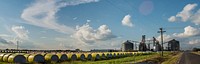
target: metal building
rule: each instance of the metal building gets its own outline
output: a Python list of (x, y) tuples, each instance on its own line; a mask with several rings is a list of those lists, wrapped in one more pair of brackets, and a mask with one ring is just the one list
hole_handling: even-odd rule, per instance
[(124, 52), (133, 51), (133, 43), (131, 43), (131, 42), (127, 40), (127, 41), (122, 44), (122, 51)]
[(147, 51), (147, 47), (145, 42), (146, 40), (145, 39), (145, 35), (143, 35), (142, 38), (142, 40), (140, 44), (139, 45), (139, 51)]
[(161, 45), (159, 44), (159, 40), (158, 42), (154, 36), (153, 38), (153, 51), (161, 51)]
[(162, 48), (158, 41), (156, 41), (154, 46), (153, 47), (153, 51), (161, 51), (161, 47)]
[(170, 41), (168, 41), (168, 50), (171, 51), (179, 51), (180, 50), (180, 46), (179, 41), (178, 41), (174, 39)]

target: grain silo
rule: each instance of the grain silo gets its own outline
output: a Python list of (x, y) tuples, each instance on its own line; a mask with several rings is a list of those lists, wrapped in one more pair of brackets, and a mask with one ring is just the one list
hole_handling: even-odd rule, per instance
[(131, 42), (127, 40), (127, 41), (122, 44), (122, 51), (124, 52), (133, 51), (133, 43), (131, 43)]
[(174, 39), (168, 42), (168, 50), (171, 51), (179, 51), (180, 50), (180, 46), (179, 41), (178, 41)]

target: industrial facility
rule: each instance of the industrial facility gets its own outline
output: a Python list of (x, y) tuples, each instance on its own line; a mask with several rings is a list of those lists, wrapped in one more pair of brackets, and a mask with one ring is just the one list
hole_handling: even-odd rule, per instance
[[(154, 39), (148, 40), (145, 39), (145, 35), (142, 35), (142, 37), (141, 42), (129, 40), (125, 41), (122, 45), (122, 51), (126, 52), (129, 51), (156, 51), (154, 52), (159, 51), (161, 51), (161, 47), (162, 49), (161, 45), (158, 40), (157, 41), (155, 37), (152, 38)], [(139, 49), (137, 49), (137, 46), (139, 46)], [(137, 45), (138, 44), (140, 45)]]
[(153, 38), (153, 51), (161, 51), (161, 47), (162, 48), (160, 44), (159, 45), (159, 40), (158, 42), (154, 36)]
[(139, 45), (139, 51), (147, 51), (147, 47), (145, 42), (146, 40), (145, 39), (145, 35), (143, 35), (142, 38), (142, 40)]
[(174, 39), (173, 39), (169, 41), (168, 42), (168, 50), (171, 51), (179, 51), (180, 50), (180, 46), (179, 41), (178, 41)]

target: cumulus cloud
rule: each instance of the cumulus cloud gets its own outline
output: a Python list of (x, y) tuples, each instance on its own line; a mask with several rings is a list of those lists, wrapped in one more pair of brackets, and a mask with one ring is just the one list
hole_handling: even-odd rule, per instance
[(68, 26), (61, 24), (58, 23), (57, 20), (56, 14), (60, 9), (61, 8), (68, 6), (77, 5), (87, 3), (93, 2), (97, 2), (100, 0), (65, 0), (67, 1), (61, 0), (47, 0), (49, 1), (43, 0), (35, 0), (37, 1), (33, 3), (25, 9), (23, 11), (21, 15), (22, 20), (23, 19), (29, 24), (45, 28), (55, 30), (55, 31), (67, 34), (70, 34), (74, 32), (74, 29)]
[(123, 19), (122, 21), (122, 25), (130, 27), (134, 27), (133, 26), (131, 19), (131, 15), (126, 15)]
[(196, 36), (200, 35), (200, 29), (189, 26), (188, 26), (184, 28), (184, 32), (182, 33), (178, 33), (180, 34), (174, 33), (173, 35), (180, 38), (184, 38), (189, 37)]
[(197, 25), (200, 25), (200, 9), (191, 17), (191, 21)]
[(198, 39), (193, 40), (189, 41), (189, 45), (190, 43), (191, 45), (200, 43), (200, 40)]
[[(165, 41), (169, 41), (173, 39), (174, 39), (174, 37), (170, 35), (166, 34), (163, 34), (163, 40)], [(161, 35), (160, 35), (156, 38), (160, 43), (161, 39)]]
[(80, 41), (84, 43), (94, 43), (96, 41), (103, 41), (111, 39), (116, 37), (116, 36), (112, 34), (111, 30), (109, 29), (107, 25), (102, 25), (97, 29), (96, 30), (91, 27), (87, 22), (85, 25), (84, 23), (84, 25), (79, 27), (78, 25), (76, 28), (76, 32), (71, 36), (74, 38), (75, 38)]
[(176, 16), (171, 16), (168, 20), (172, 22), (176, 21), (176, 19), (181, 19), (181, 21), (185, 22), (189, 20), (193, 14), (192, 12), (195, 8), (197, 5), (198, 4), (187, 4), (180, 13), (179, 11)]
[(196, 4), (189, 4), (185, 6), (182, 11), (177, 14), (176, 17), (180, 17), (182, 21), (186, 21), (190, 18), (192, 14), (192, 10), (198, 5)]
[(176, 17), (174, 16), (170, 16), (172, 17), (168, 18), (168, 21), (173, 22), (177, 21), (176, 20)]
[(13, 42), (9, 41), (6, 40), (1, 37), (0, 38), (0, 43), (7, 44), (15, 44)]
[(17, 38), (19, 38), (25, 40), (27, 40), (29, 38), (28, 33), (29, 35), (29, 31), (27, 30), (22, 26), (14, 26), (10, 29), (16, 34)]
[[(192, 37), (200, 35), (200, 29), (199, 28), (195, 28), (191, 26), (188, 26), (184, 28), (184, 32), (180, 33), (173, 33), (172, 35), (164, 34), (163, 35), (165, 41), (168, 41), (175, 38), (176, 39), (180, 39), (185, 38)], [(156, 38), (160, 41), (161, 38), (160, 35)]]
[(200, 24), (200, 9), (195, 12), (194, 13), (196, 6), (197, 8), (197, 4), (189, 4), (185, 6), (181, 12), (177, 13), (177, 15), (176, 16), (172, 16), (168, 18), (168, 21), (172, 22), (179, 21), (184, 21), (182, 22), (190, 21), (195, 24), (198, 25)]

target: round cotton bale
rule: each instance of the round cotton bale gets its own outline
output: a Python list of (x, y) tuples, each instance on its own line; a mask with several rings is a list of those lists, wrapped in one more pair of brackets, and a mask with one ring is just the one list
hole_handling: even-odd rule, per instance
[(80, 60), (86, 60), (86, 58), (84, 54), (80, 53), (77, 53), (79, 54), (75, 54), (77, 55), (77, 59)]
[(111, 59), (112, 57), (113, 56), (109, 53), (105, 53), (105, 54), (107, 58), (107, 59)]
[(86, 59), (88, 60), (92, 60), (92, 55), (90, 53), (86, 53), (84, 54)]
[(69, 59), (70, 60), (75, 61), (73, 60), (77, 60), (77, 55), (76, 54), (72, 54), (71, 53), (67, 54), (67, 55)]
[(118, 51), (117, 56), (119, 58), (122, 56)]
[(23, 55), (13, 54), (8, 57), (8, 62), (13, 63), (21, 63), (19, 64), (23, 63), (26, 63), (26, 59)]
[(125, 54), (123, 53), (120, 54), (122, 55), (120, 56), (125, 57)]
[(7, 54), (3, 56), (3, 60), (4, 62), (8, 62), (8, 57), (12, 54), (10, 53)]
[(49, 62), (54, 61), (52, 62), (57, 62), (59, 59), (57, 55), (51, 54), (47, 54), (44, 56), (45, 60), (45, 61)]
[(27, 53), (15, 53), (13, 54), (21, 55), (25, 55)]
[(130, 54), (129, 52), (130, 56), (133, 56), (133, 53), (130, 52)]
[(27, 61), (31, 63), (35, 63), (34, 62), (38, 63), (45, 62), (44, 56), (43, 56), (40, 54), (32, 54), (28, 57)]
[(1, 53), (0, 56), (0, 61), (3, 61), (3, 56), (7, 54), (5, 53)]
[(68, 56), (66, 54), (62, 54), (58, 53), (60, 54), (56, 54), (59, 58), (60, 61), (64, 61), (68, 60)]
[(112, 53), (112, 58), (116, 58), (116, 53)]
[(24, 56), (28, 62), (28, 57), (32, 54), (24, 54)]
[(92, 53), (92, 60), (100, 60), (100, 55), (97, 53)]
[(105, 54), (103, 53), (99, 53), (99, 54), (101, 58), (101, 59), (105, 60), (106, 58)]

